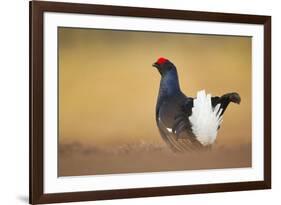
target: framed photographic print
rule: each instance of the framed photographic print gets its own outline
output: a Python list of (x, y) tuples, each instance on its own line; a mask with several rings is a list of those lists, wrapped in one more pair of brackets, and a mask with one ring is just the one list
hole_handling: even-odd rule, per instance
[(67, 3), (30, 1), (30, 203), (34, 204), (172, 195), (262, 189), (271, 189), (271, 17), (254, 15), (126, 7)]

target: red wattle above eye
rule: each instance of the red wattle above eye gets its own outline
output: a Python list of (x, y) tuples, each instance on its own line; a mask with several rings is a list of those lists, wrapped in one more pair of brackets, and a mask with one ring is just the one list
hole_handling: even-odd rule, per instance
[(166, 62), (168, 60), (165, 58), (161, 57), (157, 60), (157, 64), (161, 64)]

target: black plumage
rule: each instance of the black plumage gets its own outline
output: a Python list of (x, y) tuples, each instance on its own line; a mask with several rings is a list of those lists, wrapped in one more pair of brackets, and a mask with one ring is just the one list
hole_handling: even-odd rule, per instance
[[(156, 120), (158, 128), (163, 139), (172, 150), (176, 152), (180, 152), (204, 149), (207, 147), (210, 147), (210, 144), (206, 145), (200, 141), (198, 137), (192, 128), (193, 125), (189, 117), (193, 114), (194, 98), (185, 96), (180, 88), (177, 71), (175, 65), (168, 60), (164, 58), (159, 58), (157, 62), (152, 65), (157, 68), (161, 76), (160, 86), (159, 91), (156, 108)], [(222, 116), (230, 102), (240, 103), (240, 97), (238, 93), (229, 93), (219, 97), (211, 97), (211, 105), (214, 110), (218, 103), (221, 110), (219, 115)]]

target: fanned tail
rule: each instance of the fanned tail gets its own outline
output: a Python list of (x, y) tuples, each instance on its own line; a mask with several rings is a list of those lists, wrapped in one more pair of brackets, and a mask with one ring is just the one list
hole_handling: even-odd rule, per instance
[(212, 106), (211, 97), (210, 93), (206, 95), (205, 90), (200, 90), (202, 91), (197, 92), (197, 98), (195, 98), (193, 103), (192, 114), (189, 118), (190, 121), (192, 126), (192, 131), (196, 137), (199, 142), (204, 146), (213, 144), (216, 139), (217, 133), (217, 131), (219, 127), (222, 122), (222, 118), (221, 113), (222, 113), (221, 104), (217, 104), (214, 108)]

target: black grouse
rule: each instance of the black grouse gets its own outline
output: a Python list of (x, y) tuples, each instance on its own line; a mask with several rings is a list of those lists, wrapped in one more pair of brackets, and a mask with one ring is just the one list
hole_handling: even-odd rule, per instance
[(222, 121), (222, 117), (229, 103), (232, 102), (239, 104), (241, 100), (239, 94), (235, 92), (225, 94), (220, 97), (211, 97), (211, 94), (206, 94), (204, 90), (198, 92), (196, 98), (188, 97), (181, 91), (178, 78), (177, 70), (174, 64), (167, 59), (161, 57), (152, 65), (156, 67), (161, 75), (161, 79), (159, 91), (156, 108), (156, 121), (162, 138), (174, 152), (179, 152), (199, 150), (203, 150), (210, 147), (216, 141), (217, 132), (220, 127)]

